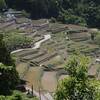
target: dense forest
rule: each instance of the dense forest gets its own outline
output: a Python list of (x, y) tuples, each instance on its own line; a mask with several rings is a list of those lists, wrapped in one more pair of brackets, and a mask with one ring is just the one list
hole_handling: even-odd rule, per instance
[[(14, 1), (10, 0), (5, 0), (6, 3), (5, 6), (5, 8), (7, 3), (8, 8), (13, 8), (19, 10), (23, 10), (23, 9), (27, 11), (29, 13), (30, 13), (32, 18), (34, 19), (38, 18), (36, 19), (43, 18), (51, 18), (53, 17), (56, 21), (60, 21), (58, 22), (69, 24), (67, 23), (81, 25), (83, 26), (94, 27), (100, 28), (100, 23), (99, 25), (100, 19), (100, 0), (12, 0)], [(5, 2), (4, 1), (4, 0), (0, 0), (1, 1)]]

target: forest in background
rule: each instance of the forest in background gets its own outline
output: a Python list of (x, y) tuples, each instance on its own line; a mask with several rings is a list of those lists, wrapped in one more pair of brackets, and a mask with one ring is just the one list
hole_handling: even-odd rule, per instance
[[(5, 8), (6, 7), (11, 8), (19, 10), (24, 10), (31, 14), (31, 18), (33, 19), (48, 18), (53, 18), (54, 21), (56, 21), (66, 24), (74, 24), (84, 26), (100, 28), (100, 23), (99, 25), (100, 19), (100, 1), (98, 0), (12, 0), (14, 1), (10, 0), (0, 0), (0, 2), (4, 2), (2, 3), (0, 3), (1, 5), (0, 9), (3, 8), (3, 3)], [(4, 3), (5, 2), (7, 3)]]

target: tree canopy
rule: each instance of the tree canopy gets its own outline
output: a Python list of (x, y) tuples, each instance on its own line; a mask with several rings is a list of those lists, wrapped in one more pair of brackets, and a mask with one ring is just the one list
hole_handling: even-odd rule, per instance
[(70, 24), (74, 24), (86, 26), (87, 25), (89, 27), (95, 27), (100, 28), (100, 23), (99, 25), (100, 17), (100, 0), (12, 0), (14, 1), (10, 0), (5, 0), (8, 6), (8, 7), (16, 9), (21, 10), (25, 9), (27, 12), (31, 13), (32, 18), (49, 18), (53, 17), (57, 19), (60, 22)]
[(7, 8), (7, 6), (5, 2), (5, 0), (0, 0), (0, 11), (1, 11), (6, 8)]
[(16, 71), (14, 62), (11, 56), (10, 57), (10, 53), (7, 49), (5, 44), (3, 40), (3, 36), (4, 35), (0, 34), (0, 95), (6, 95), (10, 94), (11, 90), (15, 89), (16, 87), (19, 83), (19, 77), (17, 71)]
[(89, 78), (87, 74), (86, 74), (88, 70), (88, 66), (89, 60), (88, 58), (82, 55), (74, 55), (67, 63), (66, 67), (65, 68), (69, 75), (69, 77), (64, 79), (60, 84), (58, 87), (57, 92), (56, 90), (55, 100), (100, 100), (98, 99), (100, 95), (100, 81), (95, 78), (96, 77), (92, 78)]

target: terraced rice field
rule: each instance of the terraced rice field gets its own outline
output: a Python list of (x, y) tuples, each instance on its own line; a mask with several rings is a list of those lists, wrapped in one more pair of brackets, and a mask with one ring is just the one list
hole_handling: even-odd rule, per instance
[(19, 73), (20, 76), (23, 72), (27, 64), (28, 63), (19, 63), (19, 64), (16, 68), (16, 69)]
[(33, 57), (35, 57), (43, 53), (40, 52), (39, 53), (35, 53), (30, 55), (25, 56), (22, 58), (29, 59)]
[(4, 29), (7, 31), (10, 30), (13, 30), (20, 26), (20, 24), (14, 24)]
[(27, 72), (24, 78), (24, 80), (28, 81), (27, 82), (26, 86), (31, 88), (32, 84), (33, 86), (33, 88), (38, 91), (39, 89), (40, 84), (38, 79), (42, 69), (41, 67), (30, 67), (29, 71)]
[(99, 67), (98, 64), (95, 63), (88, 71), (88, 74), (91, 75), (95, 75), (98, 68)]
[(63, 64), (56, 66), (55, 69), (62, 68), (63, 68), (67, 65), (64, 63)]
[(12, 54), (13, 55), (15, 56), (19, 56), (24, 54), (36, 51), (38, 51), (38, 48), (37, 50), (31, 49), (33, 50), (26, 50), (20, 51), (16, 53)]
[(41, 79), (41, 83), (44, 89), (44, 90), (48, 90), (50, 92), (54, 92), (55, 91), (57, 87), (57, 83), (56, 74), (58, 72), (53, 71), (51, 72), (44, 72), (44, 73)]
[(46, 54), (42, 56), (37, 58), (34, 60), (32, 61), (39, 61), (44, 59), (50, 56), (51, 55), (55, 54), (57, 52), (53, 51), (51, 51)]
[(2, 22), (4, 23), (0, 23), (0, 27), (4, 26), (9, 24), (9, 22)]
[(55, 56), (55, 57), (41, 64), (45, 65), (50, 64), (51, 64), (58, 61), (61, 61), (61, 57), (59, 56)]
[(69, 34), (69, 37), (72, 39), (77, 38), (81, 38), (88, 37), (88, 33), (76, 33), (72, 34)]
[(57, 81), (62, 82), (60, 81), (68, 77), (68, 75), (61, 75), (60, 77), (59, 75), (59, 80)]
[[(86, 38), (88, 37), (88, 33), (77, 33), (69, 35), (72, 39), (68, 41), (66, 40), (65, 39), (67, 35), (63, 32), (56, 34), (53, 34), (51, 39), (47, 40), (41, 44), (40, 48), (35, 50), (27, 50), (19, 52), (14, 54), (15, 56), (19, 56), (25, 54), (27, 54), (21, 58), (28, 59), (30, 59), (34, 62), (35, 61), (39, 62), (40, 61), (45, 59), (47, 60), (40, 63), (38, 64), (47, 65), (51, 64), (52, 65), (56, 62), (62, 61), (63, 63), (54, 67), (50, 66), (55, 69), (53, 70), (58, 70), (59, 68), (60, 72), (66, 65), (66, 61), (67, 62), (69, 58), (70, 60), (70, 54), (72, 54), (72, 52), (70, 53), (66, 50), (70, 49), (74, 49), (73, 48), (78, 51), (85, 51), (97, 48), (97, 46), (92, 44), (89, 44), (89, 40), (88, 39), (83, 41), (82, 42), (82, 38)], [(54, 92), (56, 89), (59, 81), (69, 76), (67, 75), (60, 75), (57, 81), (57, 71), (44, 71), (44, 74), (43, 71), (43, 67), (36, 66), (38, 67), (30, 67), (30, 68), (26, 74), (24, 78), (27, 82), (27, 87), (30, 87), (30, 89), (32, 84), (34, 88), (34, 89), (38, 91), (39, 87), (40, 86), (41, 86), (41, 90), (46, 90), (50, 92)], [(96, 63), (89, 69), (88, 74), (91, 75), (95, 75), (98, 68), (98, 64)], [(25, 65), (23, 64), (19, 64), (19, 68), (18, 71), (20, 74), (23, 70), (23, 67), (20, 67)], [(97, 57), (91, 57), (90, 55), (90, 60), (91, 60), (90, 64), (94, 62), (96, 58)], [(50, 59), (47, 58), (51, 56), (51, 55), (56, 54), (56, 53), (58, 54)], [(35, 51), (39, 51), (38, 52), (33, 54), (29, 54), (26, 53), (30, 53)], [(56, 27), (52, 29), (55, 29), (62, 26), (58, 26), (54, 25)], [(41, 56), (40, 56), (43, 52), (47, 52), (47, 53)], [(100, 73), (98, 76), (99, 80), (100, 78)], [(41, 76), (40, 81), (39, 80), (40, 75)], [(43, 76), (40, 74), (43, 73)], [(62, 58), (66, 58), (65, 60)], [(32, 57), (37, 57), (35, 58)], [(33, 58), (32, 60), (31, 58)]]

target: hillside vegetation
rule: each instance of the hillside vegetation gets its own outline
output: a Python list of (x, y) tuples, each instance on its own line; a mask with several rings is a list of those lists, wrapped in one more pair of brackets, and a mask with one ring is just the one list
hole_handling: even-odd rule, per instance
[(55, 19), (56, 20), (62, 23), (66, 23), (81, 25), (83, 26), (94, 27), (100, 28), (100, 23), (99, 25), (100, 17), (100, 1), (98, 0), (12, 0), (14, 1), (10, 0), (5, 0), (7, 5), (8, 5), (8, 8), (13, 8), (19, 10), (23, 10), (23, 9), (25, 10), (29, 13), (31, 13), (31, 17), (35, 19), (38, 18), (49, 18), (54, 17)]

